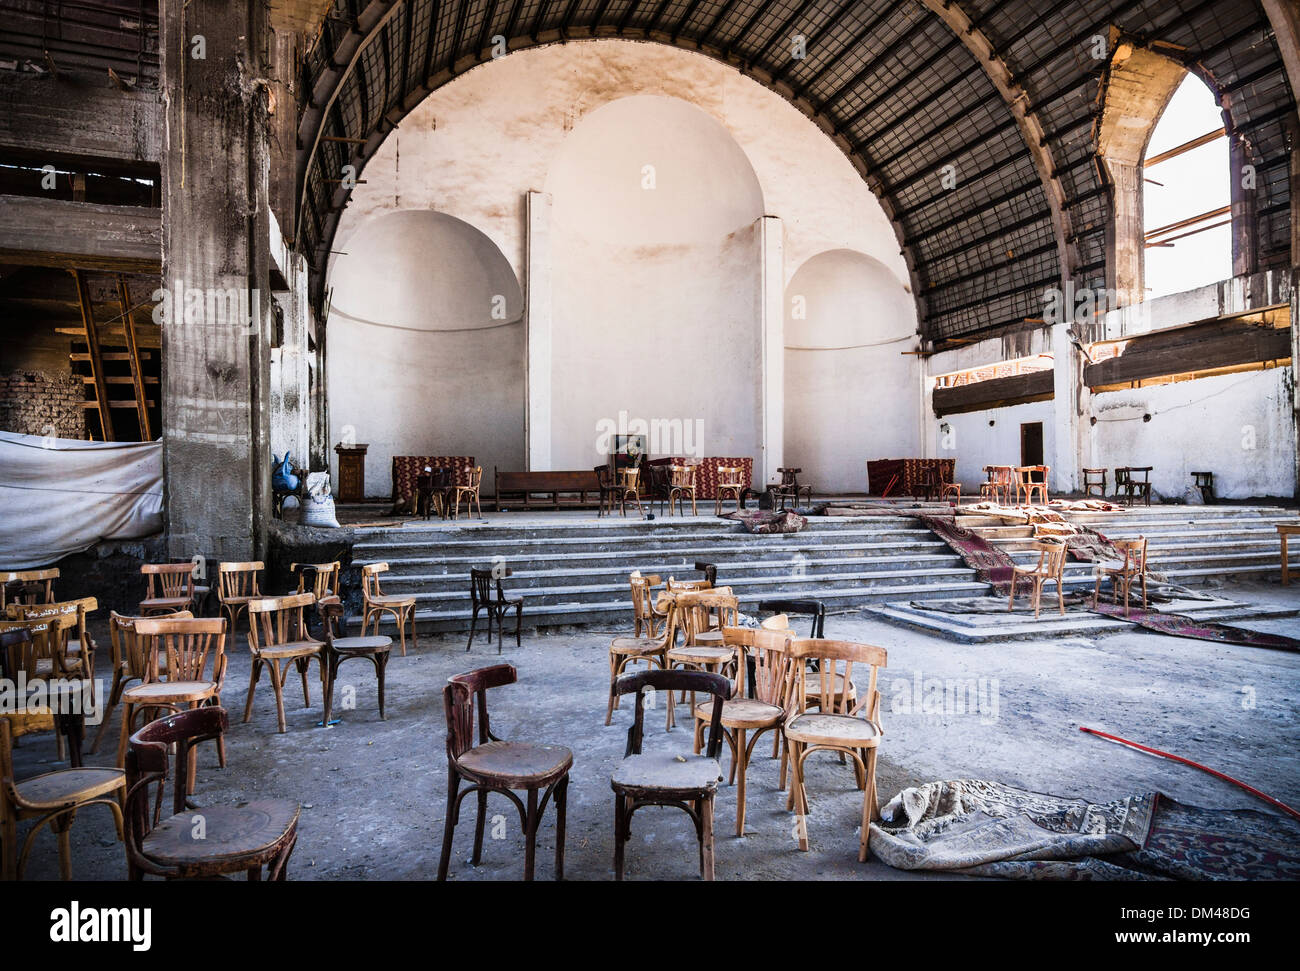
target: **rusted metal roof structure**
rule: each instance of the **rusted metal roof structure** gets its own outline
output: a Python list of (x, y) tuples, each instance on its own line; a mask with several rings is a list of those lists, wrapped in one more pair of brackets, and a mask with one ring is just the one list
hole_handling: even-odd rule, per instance
[[(1268, 17), (1259, 0), (616, 0), (332, 0), (302, 67), (297, 159), (299, 243), (313, 267), (313, 297), (319, 306), (331, 243), (349, 193), (339, 177), (348, 164), (359, 174), (384, 138), (429, 92), (490, 59), (494, 36), (505, 37), (509, 50), (600, 36), (664, 42), (715, 57), (785, 97), (812, 118), (843, 150), (886, 207), (910, 270), (924, 338), (938, 343), (1025, 326), (1042, 315), (1042, 289), (1071, 280), (1079, 287), (1105, 286), (1109, 189), (1095, 146), (1109, 51), (1122, 41), (1152, 47), (1204, 78), (1225, 107), (1225, 126), (1256, 170), (1255, 270), (1290, 264), (1289, 156), (1296, 106)], [(29, 34), (62, 37), (62, 58), (94, 60), (96, 42), (106, 65), (135, 59), (143, 84), (156, 75), (156, 57), (147, 42), (158, 4), (119, 0), (4, 0), (0, 6), (20, 11)], [(73, 21), (98, 18), (101, 9), (117, 12), (133, 46)], [(0, 59), (31, 57), (31, 52), (0, 49)], [(806, 56), (794, 57), (795, 35), (802, 37)]]

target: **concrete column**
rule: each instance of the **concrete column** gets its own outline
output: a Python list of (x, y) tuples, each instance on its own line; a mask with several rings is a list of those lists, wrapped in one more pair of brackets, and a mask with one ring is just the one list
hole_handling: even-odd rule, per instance
[(784, 465), (784, 289), (783, 225), (779, 217), (765, 216), (760, 219), (760, 291), (762, 327), (761, 437), (763, 452), (761, 466), (755, 470), (755, 487), (760, 488), (767, 483), (778, 479), (777, 469)]
[(1113, 218), (1106, 228), (1107, 260), (1107, 286), (1122, 307), (1142, 302), (1145, 296), (1144, 278), (1145, 238), (1143, 207), (1143, 167), (1140, 159), (1136, 164), (1107, 159), (1106, 165), (1113, 182), (1111, 193)]
[(548, 471), (552, 469), (552, 358), (551, 195), (531, 190), (526, 197), (526, 279), (525, 283), (527, 366), (526, 448), (529, 471)]
[(269, 353), (265, 332), (270, 325), (267, 192), (268, 120), (266, 89), (254, 82), (263, 74), (262, 52), (267, 38), (264, 4), (218, 0), (164, 0), (161, 4), (160, 53), (166, 148), (162, 165), (163, 235), (163, 282), (172, 302), (162, 332), (162, 408), (168, 553), (172, 558), (251, 559), (260, 551), (259, 532), (270, 501), (267, 384)]
[(1087, 454), (1087, 426), (1083, 420), (1083, 415), (1087, 409), (1087, 391), (1083, 381), (1084, 359), (1068, 335), (1072, 325), (1068, 322), (1059, 322), (1052, 327), (1052, 347), (1054, 359), (1054, 396), (1053, 401), (1054, 423), (1054, 443), (1052, 453), (1044, 457), (1051, 468), (1050, 487), (1051, 492), (1069, 492), (1079, 488), (1081, 469)]

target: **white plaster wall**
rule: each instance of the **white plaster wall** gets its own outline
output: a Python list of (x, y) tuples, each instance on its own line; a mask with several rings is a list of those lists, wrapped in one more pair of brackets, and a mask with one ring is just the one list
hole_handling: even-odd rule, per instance
[[(399, 209), (434, 209), (476, 226), (499, 247), (521, 281), (525, 275), (525, 192), (545, 188), (550, 171), (565, 142), (587, 116), (615, 100), (644, 94), (680, 99), (701, 109), (728, 132), (755, 172), (766, 213), (783, 218), (786, 280), (809, 258), (828, 249), (851, 249), (882, 262), (900, 282), (909, 278), (895, 235), (880, 205), (843, 154), (806, 116), (768, 89), (706, 56), (654, 43), (602, 39), (528, 49), (482, 65), (431, 94), (381, 145), (343, 215), (334, 249), (351, 251), (353, 234), (373, 215)], [(759, 340), (759, 309), (709, 279), (717, 273), (734, 284), (747, 246), (758, 278), (758, 257), (751, 227), (734, 227), (734, 236), (714, 240), (717, 262), (698, 261), (685, 273), (686, 258), (673, 270), (651, 267), (631, 291), (654, 286), (661, 311), (689, 321), (725, 322), (723, 337), (738, 336), (736, 314), (753, 314), (752, 333)], [(552, 430), (556, 442), (588, 443), (594, 404), (580, 401)], [(706, 434), (710, 454), (728, 453), (727, 441), (741, 442), (748, 431), (733, 431), (728, 419)], [(609, 317), (584, 313), (587, 338), (602, 341)], [(559, 263), (553, 272), (577, 285), (581, 271)], [(336, 357), (346, 325), (331, 329), (330, 357)], [(898, 330), (915, 329), (915, 308), (909, 302)], [(555, 402), (584, 389), (555, 385)], [(374, 353), (400, 361), (398, 349), (371, 346)], [(687, 346), (679, 362), (693, 369), (699, 362)], [(584, 465), (574, 453), (572, 463), (556, 454), (553, 466)], [(898, 392), (915, 402), (916, 379)], [(564, 340), (565, 321), (558, 316), (554, 323), (557, 340)], [(366, 474), (387, 480), (387, 469), (371, 465)], [(339, 387), (330, 385), (332, 410), (339, 406)], [(596, 298), (587, 311), (601, 311), (607, 295)], [(654, 368), (667, 354), (660, 349), (649, 358)], [(414, 443), (394, 446), (400, 451), (418, 451)], [(761, 377), (752, 374), (755, 403)], [(918, 435), (914, 404), (909, 427)], [(661, 402), (648, 415), (664, 415)], [(401, 427), (394, 434), (410, 436), (412, 429)], [(750, 369), (742, 354), (740, 370)]]
[(396, 454), (472, 455), (484, 469), (484, 491), (493, 489), (492, 467), (522, 468), (524, 449), (524, 346), (522, 293), (508, 261), (488, 238), (460, 220), (431, 211), (402, 211), (374, 215), (350, 236), (345, 256), (337, 257), (330, 281), (333, 288), (328, 328), (331, 441), (348, 438), (370, 445), (366, 457), (366, 494), (375, 497), (391, 495), (391, 457)]
[[(1019, 465), (1021, 461), (1021, 424), (1043, 422), (1044, 463), (1050, 466), (1057, 432), (1054, 426), (1054, 401), (1047, 400), (935, 418), (931, 409), (927, 423), (927, 434), (932, 444), (931, 454), (940, 458), (956, 458), (955, 477), (963, 486), (963, 495), (978, 495), (979, 484), (985, 480), (984, 467), (988, 465)], [(945, 437), (940, 429), (945, 422), (951, 427), (950, 435)]]
[[(1093, 395), (1091, 412), (1099, 421), (1089, 429), (1094, 466), (1152, 466), (1152, 491), (1163, 496), (1199, 499), (1199, 493), (1191, 492), (1193, 471), (1213, 471), (1217, 494), (1225, 498), (1280, 497), (1292, 495), (1296, 443), (1290, 429), (1291, 390), (1288, 367), (1232, 374), (1176, 383)], [(1151, 422), (1143, 422), (1142, 414), (1152, 414)]]
[(803, 477), (819, 491), (846, 493), (866, 490), (866, 461), (881, 458), (913, 457), (920, 454), (920, 439), (916, 423), (918, 384), (917, 357), (900, 353), (914, 347), (914, 304), (902, 281), (880, 261), (846, 248), (819, 253), (803, 264), (787, 284), (785, 298), (785, 465), (804, 469)]

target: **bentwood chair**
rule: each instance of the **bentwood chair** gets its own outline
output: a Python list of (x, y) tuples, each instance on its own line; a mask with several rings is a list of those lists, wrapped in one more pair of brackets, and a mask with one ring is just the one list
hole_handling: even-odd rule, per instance
[(365, 564), (362, 569), (363, 615), (361, 633), (365, 636), (373, 622), (374, 633), (378, 635), (380, 621), (384, 615), (391, 615), (398, 629), (402, 656), (406, 656), (406, 628), (409, 622), (413, 648), (418, 648), (415, 613), (417, 600), (411, 595), (385, 595), (380, 586), (380, 574), (389, 571), (388, 563)]
[[(743, 836), (746, 811), (746, 772), (758, 739), (764, 732), (773, 731), (778, 744), (793, 683), (793, 665), (788, 654), (794, 631), (788, 630), (727, 627), (723, 630), (726, 644), (753, 661), (754, 689), (748, 698), (741, 693), (738, 679), (736, 692), (723, 704), (722, 723), (725, 738), (732, 752), (729, 783), (737, 785), (737, 836)], [(694, 752), (699, 755), (705, 722), (711, 717), (711, 705), (706, 703), (694, 708), (695, 724)], [(784, 790), (786, 783), (786, 762), (781, 760), (779, 790)]]
[[(48, 772), (19, 781), (15, 777), (12, 754), (13, 739), (36, 732), (59, 731), (54, 713), (47, 708), (0, 712), (0, 873), (6, 881), (22, 879), (34, 838), (47, 823), (56, 836), (61, 880), (70, 880), (72, 855), (69, 830), (79, 810), (92, 805), (107, 805), (113, 814), (118, 840), (123, 839), (123, 821), (119, 803), (125, 790), (123, 772), (117, 768), (79, 767)], [(17, 823), (26, 819), (36, 820), (19, 849)], [(68, 747), (76, 746), (76, 740), (69, 735)], [(69, 720), (62, 720), (65, 732), (70, 725)]]
[(598, 518), (602, 517), (607, 513), (612, 514), (615, 505), (619, 499), (619, 486), (615, 483), (613, 474), (609, 464), (593, 467), (597, 480), (599, 502), (598, 509)]
[[(797, 813), (797, 834), (801, 851), (809, 848), (807, 825), (808, 806), (804, 767), (808, 756), (817, 751), (833, 751), (852, 758), (858, 787), (864, 791), (860, 839), (859, 862), (867, 860), (870, 821), (880, 818), (876, 795), (876, 753), (883, 731), (880, 722), (880, 693), (877, 688), (879, 669), (887, 666), (887, 650), (875, 646), (842, 641), (810, 639), (793, 641), (789, 654), (795, 669), (790, 709), (784, 728), (792, 774), (790, 795), (787, 805)], [(855, 663), (869, 669), (869, 682), (861, 700), (854, 705), (844, 692), (835, 693), (834, 679), (851, 682)], [(798, 676), (808, 661), (816, 662), (819, 691), (816, 711), (809, 704), (806, 678)], [(832, 706), (826, 702), (830, 697), (836, 698)]]
[(499, 655), (502, 647), (505, 614), (513, 610), (515, 614), (515, 633), (517, 649), (521, 646), (521, 631), (523, 600), (522, 596), (508, 596), (502, 586), (500, 577), (513, 575), (511, 570), (483, 570), (471, 568), (471, 605), (472, 609), (471, 628), (466, 651), (471, 649), (480, 612), (487, 611), (489, 646), (491, 640), (494, 621), (497, 629)]
[(1035, 620), (1039, 618), (1043, 586), (1050, 581), (1055, 582), (1058, 595), (1059, 612), (1062, 617), (1065, 613), (1063, 586), (1063, 572), (1067, 550), (1066, 544), (1036, 539), (1031, 546), (1038, 554), (1037, 562), (1028, 566), (1013, 565), (1009, 596), (1009, 611), (1013, 611), (1017, 587), (1022, 579), (1028, 579), (1032, 585), (1031, 597)]
[(322, 563), (291, 563), (290, 570), (297, 578), (297, 593), (312, 593), (317, 604), (340, 603), (339, 585), (341, 572), (340, 560)]
[[(210, 879), (228, 874), (245, 873), (250, 881), (261, 880), (264, 866), (268, 880), (286, 880), (287, 863), (296, 842), (300, 806), (294, 802), (258, 798), (239, 805), (207, 805), (195, 809), (187, 798), (191, 788), (183, 781), (193, 777), (194, 747), (201, 742), (222, 738), (229, 722), (225, 708), (210, 706), (178, 712), (145, 725), (131, 737), (126, 758), (125, 841), (129, 879), (141, 881), (146, 874), (171, 879)], [(160, 820), (165, 787), (169, 776), (169, 749), (176, 752), (176, 769), (172, 778), (172, 815)]]
[[(677, 622), (684, 634), (684, 645), (670, 644), (666, 653), (664, 667), (668, 669), (680, 668), (734, 675), (739, 683), (744, 671), (737, 663), (735, 647), (725, 644), (723, 628), (738, 625), (738, 600), (727, 587), (676, 595)], [(667, 697), (666, 731), (675, 727), (676, 697), (670, 692)], [(692, 696), (690, 708), (696, 707)]]
[(715, 515), (721, 515), (723, 501), (729, 495), (734, 498), (738, 510), (744, 509), (743, 496), (748, 487), (748, 483), (744, 476), (744, 468), (720, 466), (717, 469), (717, 480), (715, 500)]
[(801, 485), (798, 480), (798, 475), (802, 473), (802, 468), (792, 467), (781, 467), (776, 470), (781, 476), (780, 484), (774, 489), (770, 490), (780, 509), (785, 509), (787, 501), (797, 508), (801, 501), (801, 496), (806, 498), (806, 503), (811, 506), (813, 489), (812, 485)]
[[(639, 809), (651, 805), (682, 808), (693, 820), (699, 845), (701, 875), (706, 882), (714, 880), (714, 802), (721, 775), (718, 757), (721, 749), (723, 704), (731, 692), (731, 684), (721, 675), (693, 670), (646, 670), (620, 676), (610, 690), (616, 695), (635, 693), (635, 716), (628, 735), (625, 757), (612, 774), (611, 785), (615, 795), (615, 839), (614, 864), (616, 881), (623, 879), (625, 850), (633, 814)], [(642, 753), (645, 699), (646, 690), (713, 695), (705, 753), (686, 756), (666, 751)]]
[(684, 508), (684, 501), (689, 498), (692, 509), (692, 515), (698, 515), (696, 503), (696, 478), (697, 466), (673, 465), (671, 469), (671, 474), (668, 504), (668, 515), (673, 515), (673, 505), (677, 502), (679, 514), (685, 515)]
[(88, 597), (70, 601), (33, 605), (10, 605), (9, 610), (17, 620), (30, 623), (49, 623), (48, 650), (38, 660), (34, 676), (44, 678), (93, 679), (96, 645), (86, 629), (86, 615), (98, 609), (96, 598)]
[[(135, 621), (148, 618), (126, 616), (110, 611), (109, 622), (110, 646), (110, 660), (113, 676), (109, 697), (103, 711), (101, 720), (90, 750), (92, 754), (97, 751), (106, 727), (110, 722), (114, 711), (121, 700), (122, 693), (134, 682), (143, 682), (150, 678), (148, 663), (135, 632)], [(194, 615), (189, 611), (177, 611), (167, 616), (173, 619), (190, 619)], [(166, 660), (164, 656), (157, 658), (158, 676), (166, 676)]]
[(1048, 501), (1047, 483), (1050, 467), (1043, 465), (1016, 467), (1014, 471), (1017, 475), (1016, 488), (1017, 504), (1033, 505), (1035, 493), (1039, 496), (1041, 504), (1046, 505)]
[(340, 601), (318, 602), (317, 606), (325, 640), (322, 650), (326, 672), (323, 726), (330, 726), (337, 673), (342, 663), (355, 658), (366, 659), (373, 664), (377, 680), (378, 702), (380, 719), (385, 720), (385, 671), (391, 650), (391, 638), (384, 636), (345, 636), (345, 607)]
[(1123, 594), (1125, 617), (1130, 615), (1130, 588), (1135, 580), (1140, 581), (1143, 610), (1147, 609), (1147, 538), (1143, 536), (1133, 540), (1113, 540), (1113, 547), (1124, 555), (1122, 561), (1103, 561), (1098, 564), (1095, 577), (1093, 608), (1097, 607), (1102, 579), (1110, 579), (1112, 592), (1112, 602), (1118, 602), (1119, 595)]
[[(556, 814), (556, 880), (563, 880), (567, 784), (573, 757), (571, 751), (563, 746), (501, 740), (491, 732), (486, 695), (489, 688), (517, 683), (517, 671), (512, 665), (502, 664), (450, 677), (442, 695), (447, 722), (446, 747), (448, 762), (448, 798), (438, 875), (440, 881), (446, 880), (460, 805), (467, 794), (476, 793), (478, 807), (471, 864), (477, 866), (481, 859), (489, 793), (498, 792), (509, 798), (519, 812), (525, 839), (524, 879), (530, 882), (534, 878), (537, 831), (548, 801), (554, 799)], [(515, 794), (514, 790), (526, 790), (527, 805)], [(478, 715), (477, 741), (475, 745), (475, 707)], [(462, 779), (470, 785), (461, 792)]]
[(146, 597), (139, 604), (139, 614), (144, 617), (154, 613), (170, 613), (174, 611), (192, 609), (195, 602), (194, 563), (145, 564), (141, 565), (141, 572), (147, 579)]
[(59, 568), (44, 568), (46, 569), (11, 571), (0, 571), (0, 608), (4, 608), (12, 604), (34, 605), (54, 602), (53, 583), (60, 575)]
[[(663, 582), (661, 576), (656, 574), (643, 576), (639, 571), (635, 571), (630, 575), (631, 596), (634, 614), (634, 637), (642, 637), (644, 631), (646, 637), (657, 638), (659, 621), (666, 618), (666, 613), (658, 610), (654, 601), (653, 590)], [(646, 582), (638, 583), (641, 579)]]
[[(136, 646), (145, 668), (143, 683), (122, 690), (120, 698), (124, 711), (116, 765), (124, 767), (130, 734), (136, 730), (136, 717), (211, 705), (220, 706), (226, 668), (225, 645), (228, 627), (225, 618), (191, 618), (172, 616), (135, 619), (132, 624)], [(219, 765), (226, 766), (224, 737), (217, 737)], [(194, 780), (191, 775), (189, 783), (192, 789)]]
[(246, 724), (251, 718), (255, 690), (264, 667), (269, 672), (276, 703), (278, 729), (280, 733), (286, 732), (286, 718), (283, 697), (284, 684), (290, 664), (295, 665), (300, 675), (305, 706), (311, 706), (307, 674), (310, 663), (314, 660), (318, 663), (323, 695), (327, 686), (327, 672), (322, 643), (311, 636), (306, 625), (306, 609), (314, 603), (314, 596), (308, 593), (254, 600), (249, 603), (249, 645), (252, 656), (249, 687), (243, 720)]
[(1107, 468), (1082, 468), (1083, 478), (1083, 490), (1085, 497), (1093, 494), (1096, 489), (1096, 495), (1102, 499), (1107, 499)]
[(640, 469), (636, 467), (627, 467), (617, 470), (618, 480), (615, 487), (621, 515), (626, 517), (626, 507), (629, 499), (633, 502), (639, 515), (645, 515), (640, 500)]
[[(609, 648), (610, 688), (605, 726), (610, 724), (614, 710), (618, 707), (619, 697), (613, 686), (630, 665), (641, 663), (648, 667), (663, 669), (666, 665), (665, 657), (667, 650), (675, 644), (677, 632), (676, 620), (677, 612), (676, 607), (669, 605), (663, 629), (658, 636), (614, 637)], [(650, 598), (650, 578), (633, 576), (630, 580), (634, 598), (638, 596)]]
[(459, 483), (454, 486), (453, 508), (453, 518), (459, 519), (459, 508), (462, 497), (466, 498), (467, 513), (471, 513), (476, 506), (478, 510), (478, 516), (483, 517), (480, 498), (480, 490), (482, 475), (482, 467), (478, 466), (469, 472), (467, 482)]
[(232, 640), (237, 636), (237, 623), (240, 615), (246, 611), (249, 603), (253, 600), (261, 598), (258, 574), (264, 570), (264, 564), (261, 560), (248, 562), (221, 562), (218, 566), (218, 598), (221, 612), (229, 621), (228, 633)]

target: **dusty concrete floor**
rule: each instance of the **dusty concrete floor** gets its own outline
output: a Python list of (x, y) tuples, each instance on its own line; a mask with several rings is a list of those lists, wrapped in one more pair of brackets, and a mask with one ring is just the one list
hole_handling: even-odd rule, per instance
[[(1253, 797), (1205, 774), (1082, 734), (1079, 725), (1094, 727), (1210, 764), (1296, 806), (1300, 799), (1300, 655), (1180, 639), (1136, 630), (1102, 638), (960, 646), (851, 613), (828, 618), (827, 635), (886, 646), (891, 661), (882, 681), (885, 730), (878, 771), (882, 801), (909, 784), (976, 776), (1052, 793), (1102, 800), (1153, 788), (1185, 802), (1208, 807), (1266, 808)], [(604, 880), (612, 877), (612, 794), (607, 780), (624, 747), (631, 713), (627, 705), (604, 727), (609, 631), (569, 629), (525, 636), (522, 650), (507, 642), (502, 656), (480, 639), (466, 655), (463, 636), (428, 637), (405, 658), (395, 655), (388, 668), (388, 721), (379, 721), (371, 668), (356, 660), (342, 669), (340, 684), (355, 687), (356, 705), (335, 728), (320, 729), (319, 684), (313, 679), (313, 707), (302, 708), (300, 688), (288, 691), (288, 733), (277, 734), (270, 684), (264, 677), (249, 725), (240, 723), (250, 663), (242, 634), (231, 654), (224, 701), (232, 713), (228, 769), (219, 770), (211, 747), (201, 755), (198, 800), (210, 804), (271, 796), (296, 799), (305, 806), (290, 875), (295, 879), (432, 879), (441, 844), (446, 775), (441, 688), (448, 675), (502, 660), (517, 665), (521, 681), (489, 698), (498, 735), (567, 744), (576, 754), (570, 785), (566, 873), (572, 879)], [(717, 875), (719, 879), (906, 879), (918, 876), (855, 860), (861, 799), (849, 769), (822, 755), (809, 771), (811, 853), (797, 850), (769, 747), (751, 767), (746, 837), (735, 837), (735, 789), (723, 787), (718, 802)], [(696, 850), (690, 821), (677, 810), (647, 809), (635, 817), (627, 864), (628, 879), (697, 879)], [(522, 836), (512, 805), (494, 796), (488, 813), (504, 818), (504, 839), (486, 841), (483, 865), (471, 868), (472, 799), (457, 831), (451, 873), (453, 880), (517, 880), (522, 872)], [(73, 826), (74, 876), (83, 879), (122, 879), (126, 862), (105, 810), (91, 808)], [(919, 709), (945, 679), (982, 679), (983, 712), (931, 714)], [(1300, 605), (1300, 586), (1228, 584), (1231, 597)], [(16, 753), (19, 777), (52, 768), (53, 744), (47, 736), (33, 739)], [(664, 733), (662, 709), (650, 716), (647, 746), (689, 750), (684, 706), (677, 731)], [(53, 839), (41, 834), (28, 876), (47, 879), (57, 875)], [(538, 878), (553, 875), (554, 826), (549, 810), (539, 838)], [(1300, 619), (1248, 623), (1255, 628), (1296, 635)], [(92, 764), (110, 764), (117, 735), (113, 724)]]

